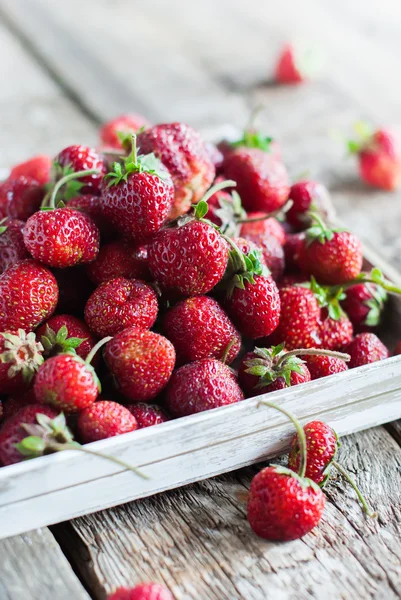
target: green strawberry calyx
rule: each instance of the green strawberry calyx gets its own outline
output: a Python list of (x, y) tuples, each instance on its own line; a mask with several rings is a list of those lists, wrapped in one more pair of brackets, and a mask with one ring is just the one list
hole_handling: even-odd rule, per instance
[(5, 217), (0, 220), (0, 235), (1, 235), (6, 232), (8, 228), (7, 224), (8, 220), (8, 217)]
[(316, 279), (312, 275), (310, 281), (310, 282), (295, 284), (298, 287), (305, 287), (311, 290), (314, 294), (320, 307), (327, 309), (328, 315), (331, 318), (335, 320), (339, 320), (343, 317), (347, 316), (340, 303), (347, 297), (344, 291), (345, 286), (323, 286), (317, 283)]
[(358, 154), (362, 152), (368, 148), (372, 141), (373, 129), (367, 122), (359, 121), (354, 124), (354, 130), (356, 134), (356, 139), (348, 140), (347, 145), (348, 152), (351, 154)]
[(274, 468), (276, 473), (282, 475), (290, 477), (296, 480), (300, 485), (303, 489), (312, 488), (316, 492), (320, 491), (319, 485), (309, 478), (300, 476), (299, 474), (292, 470), (282, 465), (273, 464), (269, 466)]
[(230, 247), (229, 258), (226, 273), (224, 277), (225, 283), (224, 283), (228, 298), (233, 294), (235, 287), (244, 290), (247, 284), (255, 285), (256, 281), (255, 276), (270, 276), (270, 271), (261, 261), (261, 253), (259, 249), (255, 249), (246, 254), (241, 251), (232, 239), (224, 235), (222, 237), (226, 240)]
[(223, 197), (219, 198), (219, 207), (215, 211), (215, 215), (221, 220), (221, 225), (219, 226), (220, 232), (231, 237), (237, 237), (239, 234), (239, 224), (246, 221), (246, 213), (242, 206), (241, 198), (236, 190), (233, 190), (231, 194), (231, 200)]
[(368, 290), (371, 296), (372, 297), (364, 301), (365, 306), (369, 307), (369, 311), (363, 323), (368, 326), (375, 327), (380, 323), (383, 310), (388, 296), (386, 290), (380, 286), (377, 286), (373, 284), (366, 283), (365, 286)]
[(245, 147), (250, 148), (256, 148), (261, 150), (265, 152), (271, 152), (271, 144), (273, 141), (273, 137), (267, 136), (256, 130), (251, 128), (245, 130), (241, 138), (229, 144), (233, 148)]
[(5, 332), (0, 334), (3, 339), (4, 350), (0, 356), (0, 362), (10, 365), (7, 372), (8, 377), (11, 379), (20, 374), (28, 385), (44, 360), (42, 353), (44, 349), (41, 343), (37, 341), (34, 332), (27, 333), (20, 328), (16, 334)]
[[(83, 185), (79, 180), (80, 178), (92, 175), (102, 174), (99, 170), (95, 169), (76, 171), (73, 170), (70, 164), (63, 167), (56, 161), (54, 164), (54, 172), (55, 170), (57, 180), (55, 184), (50, 186), (41, 204), (41, 210), (51, 210), (57, 208), (63, 208), (65, 205), (63, 200), (67, 201), (78, 195)], [(58, 193), (62, 191), (62, 200), (57, 200)]]
[(316, 211), (310, 210), (306, 214), (312, 221), (311, 225), (306, 231), (306, 240), (307, 246), (311, 245), (313, 242), (317, 241), (322, 244), (332, 240), (335, 233), (347, 231), (346, 229), (342, 228), (333, 228), (329, 226), (324, 222), (322, 218)]
[(56, 332), (47, 324), (45, 334), (41, 336), (41, 340), (44, 350), (45, 356), (51, 356), (62, 353), (74, 352), (87, 338), (68, 337), (68, 328), (64, 325)]

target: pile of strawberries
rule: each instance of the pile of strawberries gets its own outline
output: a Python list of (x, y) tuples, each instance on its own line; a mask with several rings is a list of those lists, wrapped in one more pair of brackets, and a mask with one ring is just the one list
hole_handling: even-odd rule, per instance
[(0, 410), (3, 420), (0, 430), (0, 464), (7, 465), (76, 444), (91, 442), (240, 401), (249, 397), (295, 385), (389, 357), (389, 352), (374, 332), (380, 322), (387, 293), (399, 292), (377, 269), (364, 273), (361, 243), (353, 233), (332, 226), (333, 210), (327, 190), (319, 182), (304, 180), (291, 184), (278, 143), (250, 127), (238, 140), (207, 145), (198, 132), (181, 122), (151, 126), (144, 118), (125, 114), (102, 127), (99, 150), (75, 144), (61, 150), (54, 160), (42, 155), (15, 166), (0, 187)]

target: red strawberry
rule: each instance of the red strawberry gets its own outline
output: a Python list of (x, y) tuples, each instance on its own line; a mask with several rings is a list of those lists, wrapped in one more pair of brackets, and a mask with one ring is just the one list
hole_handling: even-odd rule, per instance
[(80, 412), (77, 422), (77, 427), (80, 438), (85, 443), (93, 442), (136, 430), (138, 426), (135, 418), (131, 412), (125, 407), (115, 402), (105, 400), (101, 400), (86, 408)]
[(149, 268), (154, 278), (165, 288), (172, 291), (176, 291), (186, 296), (199, 295), (209, 292), (223, 277), (228, 262), (228, 250), (227, 243), (213, 227), (204, 222), (194, 219), (180, 226), (161, 230), (155, 237), (149, 248)]
[(84, 307), (88, 298), (93, 291), (94, 287), (88, 278), (84, 267), (81, 266), (64, 269), (54, 269), (53, 273), (57, 281), (59, 289), (59, 301), (57, 306), (57, 310), (62, 313), (75, 314), (83, 314)]
[(137, 155), (136, 143), (134, 140), (132, 153), (125, 160), (123, 166), (119, 163), (114, 163), (114, 170), (106, 176), (109, 180), (108, 185), (103, 187), (102, 202), (104, 215), (121, 234), (136, 242), (146, 240), (159, 231), (165, 221), (173, 201), (174, 189), (171, 178), (154, 154)]
[(319, 487), (311, 480), (302, 478), (292, 471), (280, 466), (271, 466), (263, 469), (252, 479), (249, 494), (247, 514), (250, 525), (254, 532), (262, 538), (274, 541), (286, 541), (300, 538), (312, 530), (320, 521), (325, 506), (325, 496)]
[(263, 266), (267, 268), (267, 264), (266, 264), (262, 253), (259, 247), (255, 243), (250, 240), (240, 237), (236, 237), (231, 239), (243, 254), (247, 256), (252, 253), (253, 255), (258, 256), (259, 261)]
[(142, 583), (133, 588), (120, 588), (106, 598), (108, 600), (174, 600), (172, 594), (162, 585), (155, 583)]
[(241, 198), (243, 206), (246, 211), (260, 211), (269, 213), (280, 209), (287, 201), (290, 188), (287, 171), (283, 163), (271, 154), (258, 148), (240, 147), (227, 155), (224, 162), (224, 173), (227, 178), (237, 182), (237, 190)]
[(288, 42), (281, 50), (275, 69), (275, 78), (277, 82), (285, 84), (297, 84), (315, 78), (320, 72), (323, 65), (323, 58), (318, 48), (302, 47)]
[(137, 422), (138, 429), (140, 429), (166, 422), (170, 420), (169, 415), (160, 406), (153, 404), (141, 403), (127, 405), (127, 408), (135, 418)]
[(336, 315), (336, 318), (332, 318), (328, 312), (327, 308), (323, 308), (321, 314), (321, 322), (319, 326), (319, 336), (322, 342), (322, 347), (331, 350), (343, 350), (351, 342), (353, 335), (353, 329), (352, 324), (345, 314)]
[(271, 137), (266, 135), (261, 131), (255, 128), (253, 124), (259, 112), (261, 107), (256, 107), (251, 114), (247, 126), (239, 139), (228, 141), (224, 140), (219, 143), (218, 148), (222, 153), (224, 157), (239, 148), (257, 148), (267, 153), (280, 160), (282, 157), (282, 153), (281, 148), (277, 141)]
[(3, 416), (4, 420), (12, 416), (22, 408), (29, 405), (38, 404), (34, 392), (33, 387), (27, 391), (21, 394), (9, 396), (6, 401), (3, 402)]
[(55, 178), (59, 179), (66, 175), (83, 171), (95, 170), (100, 172), (86, 175), (77, 181), (69, 182), (66, 187), (63, 197), (67, 199), (73, 198), (78, 192), (84, 194), (99, 194), (103, 177), (106, 172), (106, 165), (104, 160), (97, 151), (89, 147), (81, 145), (72, 145), (63, 149), (55, 158)]
[(75, 350), (76, 354), (85, 360), (89, 353), (96, 344), (96, 340), (85, 323), (81, 320), (71, 315), (65, 314), (62, 314), (53, 316), (36, 330), (37, 339), (42, 341), (47, 356), (67, 352), (71, 350)]
[(46, 155), (38, 155), (14, 166), (11, 170), (9, 177), (9, 179), (15, 179), (22, 176), (34, 179), (41, 185), (49, 183), (51, 174), (52, 162), (51, 158)]
[(271, 237), (275, 237), (283, 247), (286, 240), (286, 234), (284, 229), (280, 222), (274, 217), (265, 218), (265, 213), (259, 212), (250, 212), (247, 216), (247, 220), (241, 224), (240, 233), (241, 236), (247, 238), (251, 235), (253, 239), (257, 236), (261, 241), (266, 236)]
[(162, 162), (171, 175), (174, 185), (174, 202), (169, 217), (173, 219), (187, 212), (190, 208), (192, 203), (197, 203), (209, 188), (215, 178), (215, 169), (211, 160), (205, 144), (200, 134), (190, 126), (180, 123), (171, 123), (153, 126), (138, 136), (138, 145), (143, 153), (154, 153)]
[(346, 351), (350, 354), (351, 358), (349, 364), (349, 368), (352, 368), (364, 365), (380, 360), (382, 360), (389, 357), (389, 352), (387, 348), (374, 333), (361, 333), (356, 335), (353, 341), (347, 346)]
[(173, 373), (166, 392), (166, 405), (170, 413), (177, 417), (193, 414), (237, 402), (243, 400), (243, 394), (234, 375), (228, 366), (216, 359), (206, 358), (182, 366)]
[[(312, 421), (304, 426), (304, 430), (306, 439), (307, 461), (305, 476), (320, 486), (325, 483), (329, 474), (331, 465), (336, 456), (339, 445), (337, 434), (330, 426), (320, 421)], [(288, 459), (288, 467), (294, 471), (298, 471), (300, 467), (300, 452), (298, 435), (296, 433), (291, 443), (291, 448)], [(312, 356), (307, 359), (328, 358), (324, 357)]]
[(319, 213), (325, 219), (332, 220), (335, 215), (333, 206), (327, 188), (318, 182), (309, 180), (302, 180), (292, 185), (289, 196), (289, 198), (292, 202), (292, 205), (286, 213), (286, 220), (297, 230), (303, 230), (310, 226), (312, 222), (311, 217), (306, 213), (312, 209)]
[(399, 188), (401, 181), (401, 138), (398, 130), (387, 128), (381, 128), (373, 132), (369, 127), (362, 123), (358, 124), (359, 140), (349, 142), (348, 148), (351, 153), (357, 154), (359, 162), (359, 171), (361, 179), (370, 185), (382, 189), (392, 191)]
[(120, 332), (107, 344), (104, 353), (104, 358), (117, 383), (119, 389), (123, 395), (135, 402), (146, 401), (156, 397), (162, 390), (169, 380), (175, 364), (175, 351), (171, 342), (161, 335), (131, 327)]
[(23, 235), (24, 222), (19, 220), (9, 220), (0, 221), (0, 274), (4, 272), (9, 266), (19, 261), (29, 257), (29, 255), (24, 244)]
[(337, 373), (344, 371), (348, 369), (347, 364), (345, 361), (339, 358), (328, 356), (314, 355), (316, 356), (307, 356), (304, 358), (312, 379), (313, 380), (328, 376)]
[(24, 176), (20, 176), (15, 179), (9, 179), (1, 184), (0, 191), (0, 205), (3, 216), (7, 216), (12, 219), (18, 219), (24, 221), (30, 217), (33, 213), (39, 209), (44, 195), (44, 188), (35, 180), (29, 177)]
[(100, 391), (100, 384), (92, 366), (73, 354), (60, 354), (45, 361), (39, 369), (34, 381), (34, 392), (39, 404), (49, 404), (67, 414), (78, 412), (92, 405), (95, 401)]
[(283, 275), (285, 266), (284, 250), (278, 239), (272, 236), (263, 235), (263, 236), (248, 234), (246, 239), (252, 241), (260, 250), (262, 254), (264, 264), (266, 264), (271, 273), (272, 276), (275, 281), (279, 281)]
[(305, 232), (300, 232), (302, 233), (288, 234), (287, 233), (284, 246), (285, 264), (287, 269), (292, 270), (298, 271), (300, 269), (300, 265), (299, 258), (305, 243)]
[(96, 195), (86, 194), (79, 195), (72, 198), (68, 202), (68, 207), (83, 212), (90, 217), (99, 230), (103, 239), (110, 239), (116, 234), (110, 223), (109, 219), (107, 219), (103, 213), (102, 206), (102, 201), (100, 197)]
[(182, 364), (205, 358), (215, 358), (220, 359), (227, 354), (224, 363), (229, 364), (236, 358), (241, 346), (241, 337), (217, 301), (207, 296), (199, 296), (186, 299), (180, 302), (168, 311), (163, 321), (163, 327), (165, 335), (174, 345), (177, 355), (177, 363)]
[(17, 463), (22, 461), (24, 457), (16, 447), (16, 444), (20, 443), (23, 439), (27, 437), (27, 432), (20, 424), (37, 424), (36, 414), (43, 414), (51, 418), (56, 418), (57, 412), (52, 408), (47, 406), (43, 406), (38, 403), (23, 407), (4, 422), (0, 429), (0, 464), (5, 466)]
[(43, 346), (36, 338), (35, 333), (31, 332), (27, 334), (24, 330), (20, 329), (16, 332), (7, 331), (0, 334), (0, 388), (2, 394), (20, 393), (27, 389), (34, 375), (43, 361)]
[(134, 278), (145, 279), (149, 279), (150, 276), (147, 265), (147, 259), (148, 251), (147, 246), (136, 247), (129, 243), (124, 241), (117, 241), (102, 246), (96, 259), (87, 268), (87, 272), (90, 279), (97, 284), (120, 277), (124, 277), (130, 279)]
[[(299, 358), (291, 352), (287, 353), (283, 348), (283, 344), (269, 349), (265, 348), (255, 348), (253, 352), (249, 352), (245, 354), (240, 364), (238, 375), (240, 384), (247, 396), (254, 396), (297, 385), (312, 380), (309, 371), (303, 360)], [(298, 352), (301, 356), (302, 351)]]
[(0, 277), (0, 331), (23, 329), (29, 331), (35, 328), (42, 322), (49, 318), (54, 311), (58, 301), (58, 288), (56, 280), (49, 270), (35, 261), (28, 259), (17, 262), (8, 268)]
[(309, 281), (304, 274), (300, 273), (289, 273), (285, 275), (284, 275), (277, 284), (280, 289), (284, 287), (291, 287), (297, 284), (301, 284), (308, 283)]
[(315, 224), (307, 230), (304, 244), (300, 251), (299, 260), (301, 268), (305, 272), (313, 275), (323, 282), (335, 285), (353, 280), (361, 273), (363, 258), (361, 243), (357, 237), (348, 231), (328, 228), (315, 213), (313, 217)]
[(91, 219), (85, 214), (67, 207), (53, 210), (38, 211), (29, 218), (24, 228), (24, 241), (27, 248), (34, 258), (49, 266), (63, 268), (93, 261), (96, 257), (99, 250), (99, 230)]
[(121, 277), (104, 282), (95, 290), (88, 300), (85, 307), (85, 320), (90, 329), (99, 337), (114, 335), (126, 328), (135, 326), (140, 329), (150, 329), (156, 320), (158, 309), (158, 303), (156, 294), (151, 286), (141, 281), (125, 279)]
[(380, 324), (381, 319), (387, 295), (383, 288), (374, 284), (368, 283), (361, 283), (351, 286), (345, 290), (345, 298), (341, 303), (343, 309), (351, 321), (356, 331), (367, 331), (371, 328), (375, 327)]
[(144, 117), (138, 114), (130, 113), (121, 115), (105, 123), (100, 130), (100, 140), (102, 145), (106, 147), (116, 149), (118, 150), (123, 149), (123, 145), (118, 133), (125, 134), (125, 135), (137, 133), (141, 129), (150, 127), (150, 122)]

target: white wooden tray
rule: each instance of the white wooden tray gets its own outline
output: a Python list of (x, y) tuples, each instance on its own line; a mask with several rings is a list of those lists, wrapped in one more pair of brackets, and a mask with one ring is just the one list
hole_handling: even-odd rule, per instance
[[(6, 467), (0, 468), (0, 539), (158, 493), (227, 472), (274, 456), (287, 449), (294, 431), (292, 426), (282, 414), (265, 406), (258, 406), (260, 400), (265, 397), (295, 413), (303, 423), (313, 419), (320, 419), (332, 425), (341, 436), (400, 418), (401, 414), (401, 355), (309, 383), (243, 401), (237, 404), (182, 418), (149, 428), (90, 444), (90, 448), (110, 454), (138, 467), (150, 477), (146, 480), (103, 459), (73, 451), (64, 452)], [(384, 333), (384, 338), (390, 345), (401, 339), (401, 299), (390, 297)], [(401, 276), (368, 248), (364, 250), (367, 266), (375, 264), (395, 283), (401, 286)]]

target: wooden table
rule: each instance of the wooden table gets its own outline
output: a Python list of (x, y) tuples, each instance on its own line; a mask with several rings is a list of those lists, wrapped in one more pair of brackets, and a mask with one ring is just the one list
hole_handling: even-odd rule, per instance
[[(401, 12), (398, 0), (319, 1), (197, 0), (188, 1), (80, 0), (53, 2), (42, 0), (0, 0), (0, 165), (7, 165), (39, 152), (54, 153), (71, 142), (96, 143), (96, 127), (103, 121), (123, 111), (139, 111), (153, 121), (182, 120), (200, 128), (228, 122), (243, 126), (252, 107), (262, 102), (267, 107), (261, 122), (284, 145), (285, 157), (293, 177), (307, 169), (331, 188), (339, 213), (352, 228), (401, 269), (399, 224), (401, 215), (401, 195), (381, 193), (368, 189), (357, 180), (354, 161), (345, 158), (344, 146), (332, 132), (349, 132), (354, 121), (362, 118), (377, 123), (400, 122), (401, 79), (399, 75)], [(302, 540), (284, 544), (267, 543), (252, 534), (246, 521), (243, 495), (255, 470), (251, 468), (47, 529), (35, 531), (0, 542), (0, 600), (102, 599), (115, 587), (150, 579), (164, 582), (178, 599), (243, 600), (332, 599), (389, 599), (401, 597), (400, 425), (393, 424), (344, 438), (340, 457), (380, 515), (376, 521), (363, 517), (352, 491), (337, 479), (326, 488), (329, 500), (321, 525)], [(276, 53), (283, 41), (296, 37), (321, 41), (327, 52), (327, 72), (319, 82), (299, 87), (278, 87), (268, 80)]]

